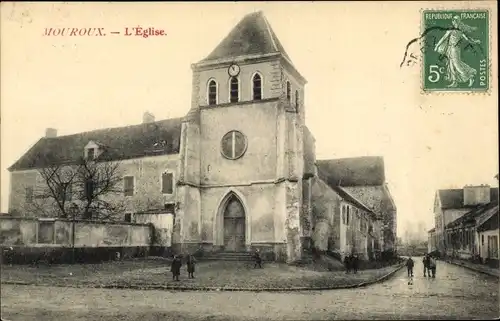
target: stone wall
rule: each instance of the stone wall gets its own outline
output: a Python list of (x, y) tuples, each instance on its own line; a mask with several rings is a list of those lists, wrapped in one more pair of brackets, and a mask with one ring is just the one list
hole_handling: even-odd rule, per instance
[(73, 243), (73, 229), (74, 231), (74, 243), (75, 247), (122, 247), (151, 246), (151, 227), (147, 224), (123, 223), (83, 221), (74, 221), (56, 219), (52, 220), (10, 217), (0, 217), (0, 243), (3, 246), (20, 246), (29, 247), (50, 246), (59, 247), (71, 246)]
[(8, 217), (0, 217), (0, 244), (3, 249), (1, 254), (3, 262), (23, 264), (28, 263), (34, 264), (43, 261), (50, 263), (88, 263), (147, 255), (151, 245), (152, 229), (150, 225), (140, 224), (82, 221), (54, 220), (42, 220), (30, 218)]

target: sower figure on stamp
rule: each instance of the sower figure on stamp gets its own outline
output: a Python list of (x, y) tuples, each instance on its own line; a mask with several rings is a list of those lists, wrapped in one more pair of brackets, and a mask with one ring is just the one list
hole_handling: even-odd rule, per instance
[(178, 281), (179, 281), (180, 272), (182, 264), (182, 262), (179, 256), (177, 255), (175, 255), (173, 260), (171, 264), (171, 269), (173, 280)]
[(446, 32), (443, 37), (439, 40), (434, 49), (440, 54), (446, 57), (446, 80), (451, 82), (447, 87), (456, 87), (460, 83), (468, 83), (469, 88), (473, 85), (478, 71), (464, 62), (461, 57), (462, 51), (462, 47), (458, 44), (463, 40), (464, 40), (472, 44), (479, 44), (480, 41), (469, 37), (465, 34), (475, 30), (478, 28), (467, 25), (463, 23), (459, 16), (454, 16), (452, 21), (453, 29)]
[(187, 257), (186, 264), (187, 266), (188, 278), (194, 278), (195, 267), (196, 261), (195, 257), (193, 255), (189, 254)]
[(406, 265), (408, 273), (408, 277), (413, 277), (413, 272), (414, 262), (412, 258), (411, 259), (411, 255), (407, 260)]

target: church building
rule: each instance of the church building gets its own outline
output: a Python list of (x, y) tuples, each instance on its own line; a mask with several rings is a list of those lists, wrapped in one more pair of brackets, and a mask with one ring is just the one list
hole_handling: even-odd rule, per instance
[(119, 162), (123, 177), (123, 192), (103, 196), (111, 202), (122, 202), (126, 208), (122, 219), (138, 222), (152, 222), (157, 231), (156, 245), (171, 248), (175, 251), (247, 252), (257, 248), (279, 260), (290, 262), (301, 259), (304, 249), (314, 246), (343, 255), (350, 251), (358, 251), (363, 257), (370, 258), (378, 252), (394, 250), (396, 208), (385, 182), (384, 164), (382, 157), (368, 157), (315, 161), (315, 139), (305, 123), (306, 106), (304, 102), (306, 79), (297, 70), (262, 12), (255, 12), (245, 16), (206, 58), (192, 65), (192, 90), (191, 105), (185, 117), (155, 121), (153, 114), (145, 113), (142, 124), (116, 128), (109, 128), (58, 137), (55, 129), (48, 129), (46, 134), (10, 168), (11, 178), (9, 213), (20, 215), (40, 215), (28, 205), (35, 203), (34, 192), (41, 183), (39, 169), (56, 164), (69, 164), (83, 157), (97, 161)]

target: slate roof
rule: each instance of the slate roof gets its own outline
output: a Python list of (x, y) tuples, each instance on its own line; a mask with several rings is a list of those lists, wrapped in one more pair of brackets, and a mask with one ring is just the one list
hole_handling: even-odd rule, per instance
[(224, 58), (234, 58), (242, 56), (251, 55), (276, 53), (280, 53), (291, 62), (291, 60), (261, 10), (253, 13), (247, 14), (231, 31), (208, 56), (200, 61), (201, 62), (216, 60)]
[(77, 162), (84, 154), (84, 148), (91, 140), (104, 146), (105, 151), (100, 159), (107, 160), (121, 160), (154, 155), (173, 154), (179, 153), (182, 118), (173, 118), (150, 123), (120, 127), (95, 130), (81, 133), (50, 138), (43, 137), (8, 169), (12, 171), (43, 167), (56, 164), (67, 164)]
[(347, 191), (342, 187), (338, 186), (330, 186), (335, 192), (345, 200), (355, 205), (359, 208), (364, 210), (371, 214), (375, 218), (379, 217), (378, 216), (375, 212), (366, 206)]
[(376, 213), (380, 215), (396, 209), (392, 201), (392, 197), (387, 189), (384, 185), (380, 185), (376, 186), (362, 186), (342, 187), (357, 199), (359, 200), (369, 208)]
[[(438, 190), (439, 196), (441, 203), (441, 209), (459, 209), (464, 207), (463, 189), (441, 189), (443, 190)], [(490, 197), (492, 201), (498, 198), (498, 188), (490, 188)]]
[(488, 219), (480, 224), (477, 229), (478, 232), (488, 231), (495, 230), (499, 228), (499, 211), (498, 204), (495, 209), (495, 213)]
[(345, 187), (360, 186), (372, 186), (383, 185), (385, 182), (384, 164), (383, 157), (375, 156), (371, 156), (369, 157), (343, 158), (339, 159), (321, 160), (317, 160), (316, 164), (318, 168), (325, 176), (324, 180), (331, 186), (341, 186)]
[[(447, 224), (445, 228), (451, 228), (462, 225), (460, 224), (476, 223), (476, 218), (478, 218), (482, 215), (492, 211), (498, 211), (498, 206), (499, 202), (498, 197), (492, 198), (491, 202), (486, 204), (476, 205), (473, 209), (457, 219)], [(497, 196), (498, 194), (498, 188), (497, 190)], [(494, 192), (490, 193), (494, 195)]]

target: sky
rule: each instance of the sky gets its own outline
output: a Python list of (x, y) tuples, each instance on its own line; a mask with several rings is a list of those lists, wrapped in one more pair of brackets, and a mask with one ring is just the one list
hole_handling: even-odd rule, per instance
[[(153, 113), (157, 120), (184, 116), (190, 108), (192, 64), (205, 57), (247, 13), (262, 10), (298, 70), (308, 81), (305, 91), (306, 122), (316, 139), (317, 159), (364, 156), (383, 156), (387, 181), (398, 210), (398, 234), (420, 221), (429, 229), (433, 226), (432, 208), (435, 191), (442, 188), (459, 188), (466, 184), (498, 184), (494, 177), (498, 172), (498, 123), (497, 88), (486, 94), (421, 94), (419, 65), (400, 67), (406, 44), (420, 35), (420, 9), (435, 6), (435, 2), (363, 2), (197, 3), (16, 3), (1, 2), (1, 211), (8, 211), (9, 167), (43, 136), (47, 127), (54, 127), (62, 135), (102, 128), (139, 124), (145, 111)], [(117, 36), (95, 37), (44, 37), (45, 28), (99, 27), (111, 31), (138, 26), (164, 29), (167, 36), (146, 38)], [(492, 26), (496, 25), (496, 3), (477, 1), (475, 7), (492, 7)], [(448, 2), (447, 7), (468, 6), (469, 2)], [(497, 71), (496, 51), (491, 66)], [(496, 76), (491, 88), (498, 87)]]

